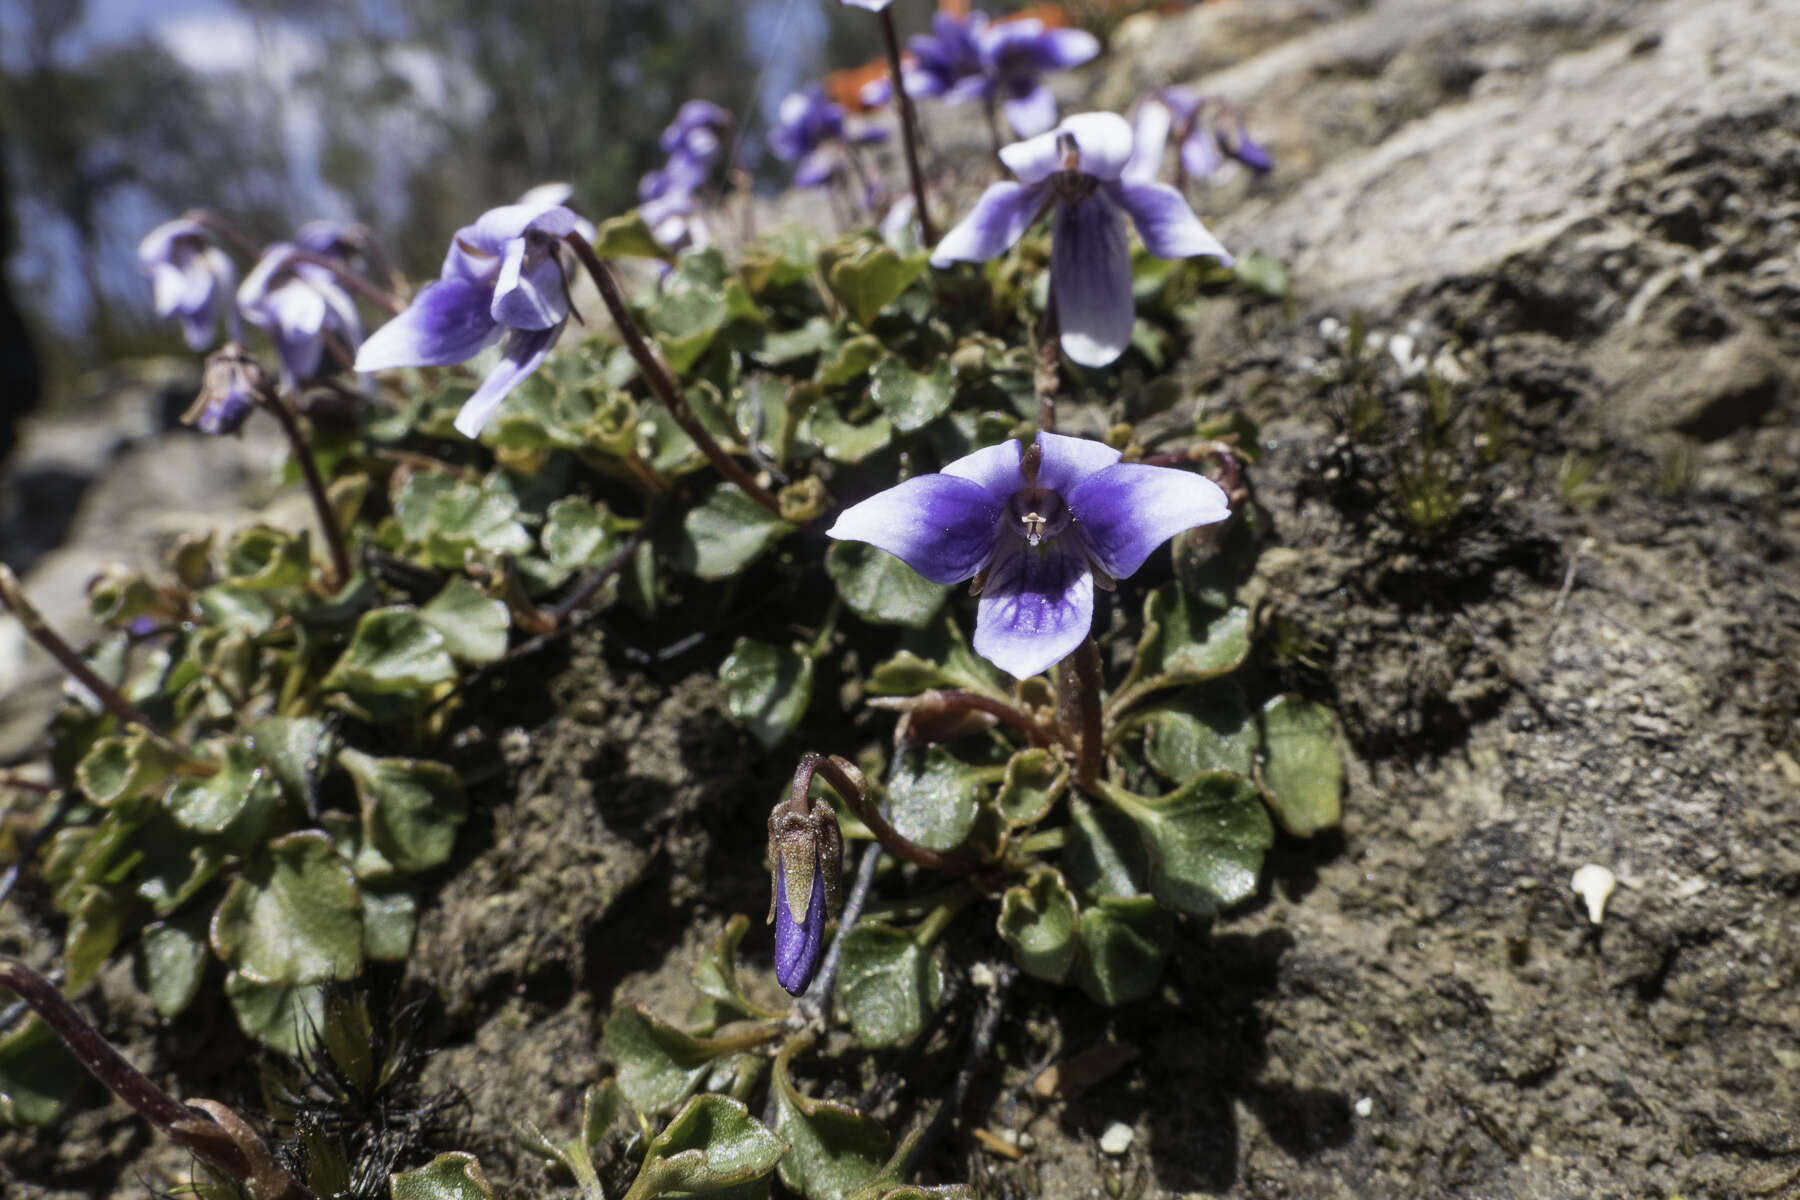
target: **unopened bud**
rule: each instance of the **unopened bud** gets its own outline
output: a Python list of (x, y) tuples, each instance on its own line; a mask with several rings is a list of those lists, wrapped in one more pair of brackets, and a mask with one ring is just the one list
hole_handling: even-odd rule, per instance
[(268, 378), (260, 364), (238, 342), (229, 342), (208, 357), (203, 373), (201, 389), (194, 403), (183, 415), (182, 421), (212, 436), (237, 433), (258, 402), (272, 395)]
[(816, 797), (805, 811), (796, 811), (787, 800), (775, 807), (769, 819), (769, 854), (772, 866), (772, 899), (769, 919), (775, 924), (775, 965), (778, 982), (792, 995), (802, 995), (811, 984), (823, 953), (826, 920), (840, 904), (842, 861), (842, 839), (836, 816), (828, 801)]

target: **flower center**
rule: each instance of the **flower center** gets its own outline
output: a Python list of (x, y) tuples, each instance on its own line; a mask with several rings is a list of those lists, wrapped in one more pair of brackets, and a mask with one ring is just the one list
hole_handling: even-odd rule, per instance
[(1073, 518), (1066, 505), (1054, 490), (1037, 487), (1025, 487), (1015, 492), (1008, 501), (1006, 517), (1011, 528), (1034, 547), (1055, 536), (1068, 526)]

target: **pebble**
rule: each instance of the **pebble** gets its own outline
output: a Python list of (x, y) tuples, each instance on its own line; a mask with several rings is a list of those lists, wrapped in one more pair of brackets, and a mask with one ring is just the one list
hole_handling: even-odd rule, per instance
[(1373, 1113), (1373, 1102), (1371, 1097), (1362, 1097), (1354, 1103), (1354, 1112), (1360, 1118), (1367, 1118)]
[(1131, 1127), (1121, 1122), (1115, 1122), (1106, 1129), (1099, 1140), (1099, 1146), (1102, 1152), (1110, 1156), (1117, 1157), (1124, 1155), (1132, 1145), (1134, 1138), (1134, 1133)]

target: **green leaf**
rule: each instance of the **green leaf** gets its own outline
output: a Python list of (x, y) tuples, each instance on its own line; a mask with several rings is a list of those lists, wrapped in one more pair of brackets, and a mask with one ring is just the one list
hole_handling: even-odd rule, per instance
[(361, 969), (363, 936), (360, 893), (348, 867), (341, 860), (330, 838), (320, 831), (289, 834), (268, 843), (265, 853), (251, 860), (215, 912), (210, 930), (213, 949), (248, 982), (272, 985), (301, 985), (355, 977)]
[(923, 629), (941, 609), (949, 589), (924, 579), (896, 557), (864, 542), (834, 541), (826, 552), (825, 565), (846, 605), (860, 617), (872, 623)]
[(1228, 682), (1186, 692), (1175, 699), (1138, 714), (1145, 727), (1144, 755), (1151, 768), (1177, 784), (1202, 771), (1227, 770), (1246, 776), (1251, 773), (1256, 747), (1256, 727), (1241, 689)]
[(304, 802), (316, 793), (318, 776), (332, 749), (325, 721), (316, 717), (268, 717), (253, 723), (249, 731), (251, 745), (257, 758), (267, 767), (286, 794), (294, 800)]
[(159, 1016), (170, 1020), (186, 1009), (197, 993), (208, 959), (205, 911), (196, 909), (190, 913), (146, 926), (134, 951), (134, 980), (149, 997)]
[(819, 363), (813, 381), (826, 388), (848, 383), (864, 377), (883, 353), (882, 343), (872, 336), (863, 335), (846, 339), (830, 347)]
[(297, 534), (258, 524), (233, 536), (226, 552), (226, 573), (229, 583), (236, 587), (253, 591), (266, 591), (303, 585), (310, 574), (310, 553), (309, 534), (304, 530)]
[(404, 962), (409, 954), (416, 934), (418, 905), (412, 893), (402, 890), (382, 890), (366, 885), (361, 888), (363, 903), (364, 953), (369, 960), (380, 962)]
[(639, 1181), (631, 1187), (634, 1200), (676, 1192), (710, 1194), (748, 1182), (771, 1172), (789, 1147), (752, 1116), (744, 1104), (724, 1095), (707, 1094), (694, 1097), (647, 1147)]
[(930, 948), (919, 946), (908, 933), (875, 921), (863, 920), (842, 937), (843, 949), (838, 988), (855, 1034), (863, 1045), (872, 1048), (900, 1044), (916, 1035), (939, 1000), (943, 982), (942, 973)]
[(964, 843), (975, 823), (984, 789), (984, 774), (957, 759), (946, 748), (934, 746), (924, 750), (913, 748), (902, 752), (891, 774), (887, 787), (889, 821), (906, 837), (933, 850), (949, 850)]
[(34, 1014), (0, 1041), (0, 1120), (11, 1125), (49, 1126), (57, 1122), (87, 1074), (57, 1036)]
[(835, 400), (828, 399), (813, 408), (807, 420), (806, 429), (825, 457), (835, 462), (847, 464), (860, 463), (888, 445), (893, 437), (892, 424), (886, 416), (878, 415), (865, 423), (857, 424), (844, 418)]
[(1263, 709), (1262, 718), (1265, 759), (1261, 776), (1262, 792), (1285, 831), (1302, 838), (1339, 823), (1344, 770), (1338, 744), (1336, 720), (1330, 709), (1295, 695), (1281, 695), (1271, 700)]
[(1146, 597), (1143, 630), (1127, 685), (1120, 692), (1138, 695), (1149, 691), (1201, 682), (1227, 674), (1243, 663), (1250, 650), (1250, 614), (1246, 607), (1236, 606), (1204, 624), (1192, 600), (1173, 582), (1157, 588)]
[(1260, 250), (1253, 250), (1237, 258), (1235, 265), (1236, 277), (1249, 288), (1271, 298), (1280, 299), (1287, 295), (1289, 288), (1289, 278), (1284, 264), (1278, 259)]
[(735, 914), (729, 919), (716, 938), (710, 955), (700, 960), (693, 974), (693, 982), (701, 993), (745, 1016), (767, 1018), (782, 1015), (751, 1000), (743, 990), (737, 968), (737, 953), (739, 944), (749, 929), (749, 919), (742, 914)]
[(765, 746), (772, 748), (786, 738), (804, 715), (811, 698), (814, 663), (809, 655), (745, 637), (738, 640), (720, 668), (719, 677), (726, 687), (729, 712)]
[(773, 1068), (774, 1101), (776, 1105), (775, 1132), (790, 1146), (777, 1168), (783, 1185), (809, 1200), (841, 1200), (880, 1171), (892, 1151), (892, 1140), (881, 1124), (844, 1104), (804, 1097), (794, 1086), (788, 1069), (792, 1048), (805, 1043), (795, 1042), (778, 1055)]
[(729, 310), (724, 296), (695, 289), (663, 294), (647, 313), (647, 323), (655, 334), (670, 368), (678, 376), (686, 372), (705, 352), (729, 318)]
[(1122, 813), (1111, 809), (1094, 807), (1076, 796), (1071, 802), (1072, 821), (1063, 863), (1069, 879), (1086, 893), (1102, 896), (1132, 897), (1148, 892), (1149, 862), (1142, 843), (1131, 820)]
[(1217, 771), (1195, 775), (1173, 792), (1154, 798), (1136, 797), (1111, 784), (1099, 784), (1101, 795), (1135, 821), (1149, 858), (1151, 894), (1166, 907), (1194, 915), (1209, 916), (1254, 894), (1263, 857), (1273, 840), (1272, 824), (1253, 783), (1229, 771)]
[(605, 506), (581, 497), (567, 497), (554, 502), (548, 510), (540, 541), (545, 553), (553, 564), (566, 570), (602, 565), (617, 555), (626, 542), (624, 525)]
[(65, 939), (64, 956), (66, 976), (62, 986), (67, 993), (74, 994), (94, 978), (117, 946), (124, 929), (124, 916), (118, 896), (109, 888), (89, 885), (83, 892), (73, 912)]
[(83, 796), (104, 809), (159, 792), (179, 762), (179, 756), (166, 744), (140, 729), (120, 736), (98, 738), (76, 766), (76, 783)]
[(447, 862), (452, 851), (457, 830), (467, 815), (467, 802), (460, 779), (453, 769), (442, 763), (423, 759), (377, 758), (347, 748), (340, 753), (339, 762), (353, 778), (361, 804), (363, 839), (402, 872), (426, 871)]
[(466, 1153), (454, 1152), (439, 1155), (424, 1167), (390, 1176), (390, 1200), (492, 1200), (493, 1190), (485, 1178), (475, 1157)]
[(828, 276), (829, 286), (857, 323), (865, 328), (869, 327), (880, 312), (893, 301), (924, 271), (927, 259), (924, 255), (902, 257), (887, 246), (876, 246), (851, 258), (841, 259), (832, 264)]
[(320, 984), (289, 985), (259, 983), (234, 970), (227, 974), (225, 990), (241, 1028), (248, 1036), (281, 1053), (296, 1057), (310, 1051), (317, 1043), (317, 1036), (324, 1023), (324, 986)]
[(469, 664), (482, 665), (498, 661), (506, 654), (509, 620), (505, 602), (487, 597), (465, 577), (460, 575), (452, 578), (443, 590), (419, 612), (420, 617), (442, 635), (445, 647), (454, 658)]
[(881, 361), (871, 377), (870, 396), (900, 432), (909, 433), (923, 428), (949, 409), (955, 391), (949, 363), (940, 359), (931, 374), (914, 372), (898, 359), (890, 357)]
[(242, 853), (260, 841), (280, 798), (277, 786), (249, 743), (239, 740), (227, 744), (221, 769), (214, 776), (179, 780), (167, 793), (164, 806), (178, 825), (195, 834), (220, 837), (221, 843)]
[(755, 503), (737, 486), (727, 483), (717, 486), (704, 503), (690, 510), (683, 519), (683, 540), (678, 553), (679, 564), (703, 580), (720, 580), (739, 573), (794, 527)]
[(321, 684), (326, 689), (385, 695), (420, 691), (453, 681), (458, 675), (444, 635), (415, 609), (398, 606), (373, 610), (360, 618), (350, 644)]
[(621, 1092), (636, 1111), (646, 1116), (673, 1109), (698, 1085), (714, 1058), (726, 1051), (703, 1038), (697, 1037), (661, 1020), (639, 1004), (616, 1008), (607, 1021), (603, 1035), (605, 1048), (618, 1070), (617, 1078)]
[(653, 258), (669, 261), (671, 257), (668, 251), (657, 242), (650, 227), (638, 208), (602, 222), (596, 227), (595, 251), (603, 259), (626, 257)]
[(1032, 870), (1024, 883), (1015, 885), (1005, 892), (997, 924), (1000, 935), (1012, 947), (1019, 966), (1029, 974), (1054, 982), (1061, 982), (1067, 975), (1077, 955), (1079, 917), (1076, 902), (1060, 873), (1050, 866), (1038, 866)]
[(1108, 897), (1082, 911), (1080, 924), (1081, 952), (1076, 964), (1075, 980), (1090, 997), (1102, 1004), (1114, 1006), (1140, 1000), (1151, 993), (1162, 973), (1171, 934), (1169, 917), (1150, 896), (1122, 898)]
[(1008, 762), (1005, 775), (995, 802), (1000, 813), (1011, 825), (1028, 825), (1044, 819), (1065, 789), (1068, 779), (1067, 763), (1059, 756), (1041, 747), (1017, 751)]
[(221, 584), (196, 593), (195, 602), (203, 625), (237, 630), (257, 637), (272, 627), (276, 615), (266, 596), (245, 589)]

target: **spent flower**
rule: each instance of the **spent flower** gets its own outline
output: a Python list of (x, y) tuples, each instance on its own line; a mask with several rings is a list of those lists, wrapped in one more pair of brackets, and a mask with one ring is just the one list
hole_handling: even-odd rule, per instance
[(786, 800), (772, 811), (769, 820), (769, 857), (772, 871), (770, 920), (775, 924), (775, 965), (778, 982), (793, 996), (805, 993), (818, 969), (824, 945), (826, 920), (840, 902), (842, 863), (842, 839), (835, 812), (825, 799), (816, 797), (799, 810)]
[(366, 372), (400, 367), (443, 366), (463, 362), (505, 337), (502, 356), (460, 411), (454, 424), (466, 436), (475, 437), (508, 394), (540, 366), (567, 323), (570, 307), (560, 239), (581, 226), (581, 218), (562, 205), (510, 205), (490, 210), (454, 235), (439, 277), (420, 291), (409, 307), (370, 336), (356, 358), (356, 370)]
[(155, 311), (159, 318), (178, 320), (189, 348), (195, 351), (205, 350), (213, 341), (221, 312), (225, 316), (228, 336), (236, 340), (241, 336), (230, 300), (236, 284), (236, 271), (229, 256), (212, 242), (205, 226), (199, 221), (183, 218), (161, 224), (142, 239), (138, 249), (140, 269), (151, 278)]
[(1228, 497), (1216, 483), (1190, 471), (1120, 461), (1120, 452), (1100, 442), (1042, 432), (1028, 450), (1015, 440), (978, 450), (947, 465), (940, 473), (916, 476), (846, 509), (828, 533), (833, 538), (866, 542), (897, 557), (926, 579), (945, 586), (972, 578), (979, 598), (974, 650), (1017, 678), (1038, 674), (1074, 651), (1088, 634), (1093, 618), (1094, 590), (1135, 573), (1158, 546), (1179, 532), (1229, 517)]
[(1022, 181), (992, 184), (978, 200), (972, 212), (940, 240), (931, 258), (933, 266), (992, 259), (1014, 244), (1047, 207), (1053, 209), (1052, 290), (1061, 330), (1061, 346), (1073, 361), (1086, 366), (1103, 366), (1117, 359), (1129, 344), (1134, 315), (1130, 256), (1124, 218), (1128, 214), (1150, 252), (1166, 259), (1210, 255), (1229, 265), (1232, 257), (1204, 226), (1180, 192), (1172, 186), (1121, 177), (1134, 145), (1131, 128), (1123, 118), (1107, 112), (1072, 116), (1051, 131), (1001, 149), (1002, 162)]
[(203, 371), (200, 391), (194, 403), (182, 416), (182, 421), (208, 435), (217, 436), (237, 433), (257, 405), (273, 398), (271, 383), (259, 362), (238, 342), (232, 340), (208, 357)]
[(237, 306), (244, 320), (270, 333), (281, 362), (284, 383), (289, 387), (317, 375), (328, 339), (336, 335), (353, 352), (361, 341), (362, 327), (355, 303), (330, 268), (308, 259), (311, 254), (326, 256), (348, 263), (347, 247), (334, 223), (314, 222), (303, 228), (295, 243), (279, 242), (269, 246), (237, 291)]

